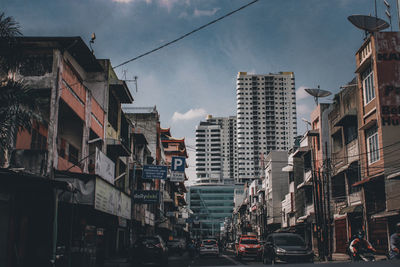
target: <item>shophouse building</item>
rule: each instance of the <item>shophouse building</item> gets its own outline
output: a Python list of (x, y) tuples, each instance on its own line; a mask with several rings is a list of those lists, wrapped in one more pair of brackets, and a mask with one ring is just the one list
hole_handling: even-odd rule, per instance
[(398, 150), (400, 146), (398, 137), (400, 133), (398, 108), (399, 104), (398, 94), (400, 85), (398, 75), (399, 62), (398, 45), (400, 41), (400, 32), (378, 32), (368, 36), (356, 53), (356, 73), (358, 82), (359, 106), (358, 121), (359, 155), (361, 180), (351, 185), (353, 187), (361, 187), (363, 207), (364, 227), (368, 238), (379, 252), (388, 252), (388, 239), (390, 234), (394, 232), (394, 226), (400, 219), (400, 197), (397, 190), (400, 186), (398, 169), (396, 163), (400, 160)]
[[(130, 233), (129, 223), (131, 219), (131, 201), (127, 187), (115, 183), (116, 175), (124, 174), (125, 178), (121, 175), (121, 181), (126, 181), (126, 169), (115, 170), (115, 166), (123, 166), (116, 161), (127, 154), (114, 153), (115, 157), (111, 158), (114, 143), (107, 143), (106, 126), (109, 122), (108, 113), (110, 109), (108, 100), (108, 91), (123, 95), (118, 102), (133, 102), (126, 84), (110, 90), (112, 83), (124, 84), (116, 78), (111, 79), (109, 69), (104, 66), (104, 61), (98, 61), (80, 37), (17, 37), (18, 52), (21, 56), (21, 65), (11, 75), (16, 79), (23, 79), (24, 85), (37, 91), (44, 104), (39, 107), (44, 120), (34, 122), (32, 131), (21, 130), (13, 142), (13, 151), (9, 160), (9, 170), (1, 175), (2, 189), (7, 200), (4, 205), (10, 207), (11, 212), (6, 215), (14, 227), (8, 227), (5, 234), (10, 237), (1, 246), (8, 248), (4, 258), (9, 266), (14, 266), (17, 261), (37, 265), (54, 259), (56, 245), (64, 244), (75, 266), (88, 259), (99, 260), (116, 255), (127, 247)], [(119, 114), (115, 137), (119, 139), (123, 136), (129, 138), (128, 128), (122, 129), (120, 106), (114, 110)], [(13, 252), (17, 242), (20, 247), (35, 244), (32, 249), (21, 249), (17, 260)], [(22, 179), (20, 183), (14, 184), (13, 176)]]

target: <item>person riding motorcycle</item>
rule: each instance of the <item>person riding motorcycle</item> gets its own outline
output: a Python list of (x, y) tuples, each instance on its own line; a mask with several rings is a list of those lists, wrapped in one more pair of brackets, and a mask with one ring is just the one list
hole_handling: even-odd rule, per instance
[(369, 242), (365, 239), (364, 238), (364, 232), (359, 230), (355, 238), (351, 242), (349, 247), (350, 255), (353, 261), (360, 260), (360, 253), (362, 253), (366, 251), (369, 251), (376, 252), (376, 251)]
[(395, 259), (400, 260), (400, 222), (396, 224), (396, 232), (390, 236), (390, 248), (389, 257), (391, 260)]
[(188, 250), (190, 258), (194, 258), (196, 251), (196, 246), (194, 240), (191, 240), (188, 245)]

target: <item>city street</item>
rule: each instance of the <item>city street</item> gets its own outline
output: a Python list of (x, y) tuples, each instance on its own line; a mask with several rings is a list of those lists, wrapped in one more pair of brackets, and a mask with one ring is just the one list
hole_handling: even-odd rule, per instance
[[(242, 266), (246, 265), (257, 266), (266, 266), (259, 261), (249, 258), (245, 258), (240, 260), (236, 258), (232, 252), (225, 252), (220, 254), (218, 258), (210, 256), (208, 257), (200, 257), (196, 256), (194, 259), (190, 260), (187, 253), (181, 256), (177, 255), (173, 255), (169, 257), (169, 266), (178, 267), (201, 266)], [(288, 267), (293, 266), (307, 266), (317, 264), (323, 264), (326, 266), (338, 266), (335, 264), (342, 264), (354, 266), (383, 266), (398, 266), (399, 262), (383, 260), (379, 260), (375, 262), (358, 262), (356, 263), (348, 261), (321, 262), (316, 262), (313, 264), (285, 264), (284, 266)]]

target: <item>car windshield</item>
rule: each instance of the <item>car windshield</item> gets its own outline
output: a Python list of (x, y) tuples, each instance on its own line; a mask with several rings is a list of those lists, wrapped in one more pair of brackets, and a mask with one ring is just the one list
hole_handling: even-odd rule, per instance
[(216, 243), (216, 241), (214, 240), (204, 240), (201, 242), (205, 245), (215, 245)]
[(145, 237), (147, 238), (143, 238), (139, 241), (143, 244), (152, 244), (154, 245), (159, 243), (160, 242), (158, 238), (156, 237)]
[(303, 240), (298, 236), (294, 235), (284, 235), (280, 236), (276, 236), (274, 237), (275, 243), (278, 246), (304, 246), (305, 244)]
[(241, 242), (241, 244), (259, 244), (257, 240), (255, 239), (242, 239)]

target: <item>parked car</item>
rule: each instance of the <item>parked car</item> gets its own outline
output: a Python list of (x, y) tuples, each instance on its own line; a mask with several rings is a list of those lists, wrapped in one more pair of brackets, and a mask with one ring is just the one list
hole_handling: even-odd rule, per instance
[(213, 255), (217, 257), (219, 256), (219, 249), (217, 241), (214, 239), (205, 239), (201, 241), (201, 242), (199, 250), (199, 255), (202, 256), (209, 255)]
[(274, 263), (279, 261), (284, 262), (314, 262), (314, 254), (312, 250), (308, 248), (303, 239), (300, 235), (292, 233), (273, 233), (268, 236), (265, 244), (263, 248), (262, 259), (264, 264), (269, 264)]
[(250, 257), (259, 259), (261, 258), (262, 248), (256, 236), (242, 236), (239, 241), (236, 251), (236, 257), (240, 259), (240, 258), (245, 257)]
[(168, 266), (168, 248), (163, 240), (160, 236), (156, 235), (157, 236), (147, 236), (141, 237), (135, 242), (133, 246), (133, 250), (131, 254), (131, 262), (132, 266), (135, 266), (147, 264), (152, 264), (162, 266)]

